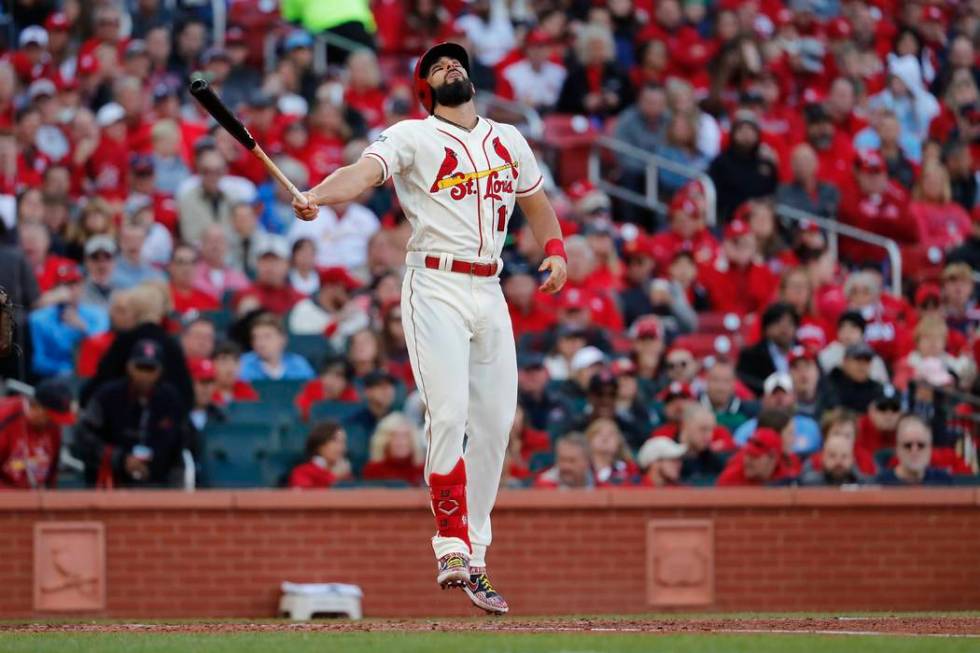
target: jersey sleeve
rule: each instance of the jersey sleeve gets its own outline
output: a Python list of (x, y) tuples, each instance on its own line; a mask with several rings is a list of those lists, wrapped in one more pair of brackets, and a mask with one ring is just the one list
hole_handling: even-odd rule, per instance
[(383, 131), (363, 152), (362, 157), (368, 157), (374, 159), (381, 165), (383, 172), (382, 184), (393, 175), (403, 173), (414, 163), (415, 145), (409, 124), (415, 121), (401, 121)]
[(523, 135), (515, 128), (511, 126), (513, 141), (516, 145), (519, 175), (516, 192), (517, 197), (527, 197), (542, 188), (544, 179), (535, 157), (529, 145)]

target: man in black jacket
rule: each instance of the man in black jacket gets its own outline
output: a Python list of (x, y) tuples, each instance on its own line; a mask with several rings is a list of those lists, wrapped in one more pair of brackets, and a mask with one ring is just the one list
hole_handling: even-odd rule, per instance
[(718, 216), (723, 220), (727, 220), (737, 207), (747, 200), (774, 194), (778, 183), (776, 158), (768, 147), (761, 144), (761, 133), (757, 118), (753, 112), (746, 110), (738, 110), (734, 116), (729, 146), (711, 162), (708, 172), (717, 188)]
[(163, 349), (154, 340), (139, 340), (131, 350), (125, 378), (112, 381), (99, 388), (86, 406), (78, 427), (73, 447), (76, 456), (85, 462), (87, 483), (91, 485), (135, 487), (162, 487), (173, 486), (182, 461), (182, 450), (186, 447), (188, 434), (186, 413), (183, 403), (172, 386), (161, 381)]
[(831, 372), (828, 378), (832, 392), (828, 402), (828, 407), (840, 405), (858, 414), (866, 413), (868, 407), (883, 391), (882, 385), (870, 378), (871, 363), (875, 355), (871, 346), (862, 341), (847, 347), (842, 365)]
[(788, 355), (794, 343), (799, 318), (792, 307), (784, 302), (776, 302), (767, 308), (761, 318), (763, 337), (759, 343), (741, 351), (738, 359), (737, 372), (740, 379), (760, 397), (763, 392), (763, 384), (765, 379), (775, 372), (789, 373)]

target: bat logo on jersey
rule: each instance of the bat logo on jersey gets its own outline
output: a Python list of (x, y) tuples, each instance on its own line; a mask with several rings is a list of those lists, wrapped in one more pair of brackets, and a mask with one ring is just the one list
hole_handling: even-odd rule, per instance
[[(517, 164), (513, 162), (508, 151), (500, 144), (499, 139), (495, 139), (494, 146), (497, 153), (506, 163), (502, 165), (486, 170), (470, 172), (455, 171), (459, 164), (459, 156), (449, 147), (444, 147), (444, 156), (435, 180), (430, 188), (430, 193), (435, 193), (450, 187), (450, 197), (458, 201), (478, 192), (476, 181), (488, 177), (484, 199), (494, 199), (502, 202), (501, 192), (513, 193), (513, 181), (517, 176)], [(499, 179), (500, 172), (511, 170), (512, 179), (508, 180)]]

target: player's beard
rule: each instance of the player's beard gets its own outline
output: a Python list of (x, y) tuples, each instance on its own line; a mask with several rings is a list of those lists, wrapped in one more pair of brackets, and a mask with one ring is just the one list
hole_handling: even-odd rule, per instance
[(474, 95), (474, 88), (472, 82), (468, 79), (462, 78), (451, 82), (447, 82), (434, 90), (435, 101), (439, 104), (448, 107), (457, 107), (471, 100)]

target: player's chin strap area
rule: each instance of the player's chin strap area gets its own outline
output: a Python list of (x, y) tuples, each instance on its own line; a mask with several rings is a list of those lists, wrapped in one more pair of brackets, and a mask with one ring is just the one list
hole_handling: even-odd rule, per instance
[(438, 537), (457, 538), (465, 542), (468, 550), (472, 550), (469, 537), (468, 524), (468, 515), (466, 495), (466, 473), (464, 460), (460, 458), (452, 470), (447, 474), (430, 474), (429, 479), (431, 506), (434, 513)]
[(491, 259), (459, 259), (448, 253), (409, 251), (406, 255), (406, 266), (414, 268), (425, 268), (484, 277), (498, 276), (503, 268), (503, 260), (499, 258)]

